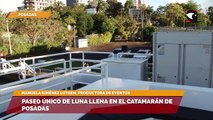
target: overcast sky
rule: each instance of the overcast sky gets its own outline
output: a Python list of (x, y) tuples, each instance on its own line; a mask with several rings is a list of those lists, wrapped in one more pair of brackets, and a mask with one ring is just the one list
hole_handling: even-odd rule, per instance
[[(17, 10), (17, 7), (21, 6), (23, 1), (25, 0), (0, 0), (1, 1), (0, 4), (0, 9), (5, 12), (7, 12)], [(182, 2), (186, 2), (189, 0), (144, 0), (146, 4), (151, 5), (149, 6), (154, 6), (155, 10), (158, 6), (162, 5), (165, 5), (169, 3)], [(201, 5), (202, 9), (204, 10), (208, 8), (209, 6), (213, 6), (213, 0), (193, 0), (196, 2)], [(125, 3), (126, 0), (117, 0), (120, 2)], [(66, 0), (61, 0), (62, 2), (66, 4)]]

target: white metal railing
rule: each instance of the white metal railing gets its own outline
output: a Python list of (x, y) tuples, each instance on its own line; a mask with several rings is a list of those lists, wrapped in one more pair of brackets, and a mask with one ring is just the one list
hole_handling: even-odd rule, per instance
[[(0, 89), (7, 87), (23, 84), (29, 82), (31, 82), (47, 78), (50, 78), (56, 75), (64, 74), (67, 72), (77, 71), (84, 68), (88, 70), (95, 69), (101, 70), (100, 66), (98, 67), (89, 66), (85, 66), (86, 61), (87, 62), (90, 62), (96, 64), (100, 63), (102, 61), (100, 60), (85, 59), (85, 54), (113, 54), (110, 52), (96, 52), (84, 51), (82, 52), (70, 52), (62, 53), (47, 55), (38, 56), (34, 57), (22, 58), (21, 60), (25, 62), (32, 63), (32, 64), (27, 65), (30, 67), (34, 70), (39, 70), (41, 71), (43, 67), (53, 66), (59, 64), (63, 64), (63, 67), (60, 69), (58, 68), (51, 71), (52, 70), (48, 70), (51, 72), (45, 74), (39, 75), (33, 75), (34, 77), (18, 81), (16, 81), (2, 85), (0, 85)], [(57, 59), (41, 63), (37, 63), (39, 60), (44, 59), (44, 60), (49, 58), (54, 57), (63, 56), (61, 55), (66, 55), (66, 56), (68, 59), (67, 60), (63, 59)], [(16, 59), (14, 60), (10, 60), (6, 61), (7, 63), (16, 64), (20, 61), (20, 59)], [(72, 67), (73, 62), (82, 62), (82, 66)], [(78, 58), (73, 58), (73, 54), (74, 56), (75, 54), (79, 54), (81, 56)], [(0, 64), (4, 63), (6, 62), (0, 62)], [(70, 65), (68, 66), (67, 67), (67, 62)]]
[[(122, 57), (124, 55), (132, 55), (134, 58), (134, 55), (139, 54), (141, 53), (119, 53), (117, 54), (118, 56), (116, 57)], [(153, 54), (149, 53), (147, 54), (141, 54), (144, 56), (153, 56)]]
[[(77, 70), (70, 72), (65, 73), (61, 75), (56, 76), (51, 78), (45, 78), (49, 80), (49, 81), (52, 80), (60, 78), (64, 79), (63, 78), (65, 77), (75, 75), (79, 73), (87, 71), (89, 69), (93, 69), (99, 67), (101, 67), (101, 79), (103, 79), (107, 80), (108, 78), (108, 67), (107, 63), (101, 62), (101, 63), (88, 67), (83, 68), (79, 70)], [(11, 83), (10, 83), (0, 86), (0, 90), (4, 89), (5, 88), (17, 85), (21, 85), (20, 84), (29, 82), (34, 81), (34, 80), (43, 78), (53, 75), (65, 72), (65, 70), (59, 70), (61, 71), (57, 71), (52, 73), (39, 76), (27, 79), (23, 82), (24, 81), (19, 81)], [(72, 80), (70, 82), (80, 83), (82, 82), (78, 82), (77, 80)], [(82, 84), (86, 84), (88, 83), (84, 83)], [(37, 81), (38, 82), (41, 80)]]
[[(104, 62), (101, 62), (101, 63), (88, 67), (83, 68), (79, 70), (74, 71), (70, 73), (66, 73), (71, 76), (79, 73), (84, 72), (90, 69), (93, 69), (101, 67), (101, 80), (105, 82), (108, 80), (108, 64)], [(75, 83), (86, 84), (84, 85), (88, 84), (88, 82), (84, 82), (73, 79), (72, 78), (70, 82), (71, 86), (71, 89), (74, 89), (72, 87), (74, 86), (71, 84)]]
[[(99, 67), (101, 67), (101, 79), (103, 83), (107, 83), (106, 82), (108, 79), (108, 67), (107, 63), (103, 62), (100, 63), (86, 68), (83, 68), (79, 70), (74, 71), (66, 73), (62, 75), (51, 78), (48, 78), (43, 80), (30, 83), (27, 83), (28, 85), (23, 84), (21, 87), (20, 85), (18, 89), (25, 89), (30, 87), (31, 86), (36, 86), (34, 85), (41, 86), (38, 84), (42, 84), (43, 86), (38, 89), (40, 89), (45, 90), (53, 88), (55, 86), (63, 84), (64, 87), (60, 89), (66, 89), (69, 87), (71, 87), (72, 90), (73, 85), (72, 83), (74, 82), (81, 83), (81, 82), (76, 81), (72, 80), (70, 82), (70, 79), (65, 79), (71, 77), (77, 74), (88, 70), (89, 69), (93, 69)], [(6, 96), (11, 94), (14, 92), (12, 91), (18, 88), (13, 88), (13, 90), (9, 90), (8, 92), (8, 88), (7, 88), (0, 89), (2, 97), (3, 96), (5, 96), (5, 100), (4, 98), (3, 101), (0, 101), (0, 106), (3, 104), (9, 104), (11, 98), (7, 97), (6, 99)], [(55, 84), (48, 84), (49, 83), (52, 81), (57, 81), (55, 80), (60, 80)], [(11, 117), (11, 113), (10, 115), (4, 116), (3, 119), (7, 119), (7, 118)], [(0, 107), (0, 110), (2, 113), (2, 110), (6, 110), (6, 108), (4, 108), (4, 109)], [(63, 82), (63, 79), (67, 81), (65, 82)], [(82, 83), (82, 84), (86, 84), (84, 83)], [(48, 85), (44, 85), (46, 86), (43, 85), (46, 84)]]
[[(95, 52), (86, 51), (82, 52), (69, 52), (56, 54), (39, 56), (34, 57), (24, 58), (21, 60), (27, 61), (33, 63), (28, 65), (33, 68), (35, 70), (40, 69), (43, 67), (53, 66), (59, 64), (63, 64), (61, 68), (54, 69), (52, 72), (40, 75), (35, 75), (34, 77), (23, 80), (18, 81), (2, 85), (0, 85), (0, 91), (1, 95), (3, 95), (8, 96), (10, 93), (12, 96), (12, 91), (18, 89), (53, 89), (51, 88), (58, 89), (66, 89), (69, 87), (73, 88), (73, 84), (77, 83), (84, 84), (88, 84), (88, 82), (80, 81), (78, 81), (75, 77), (73, 80), (73, 76), (77, 75), (79, 73), (85, 72), (92, 69), (92, 70), (96, 69), (100, 70), (99, 76), (100, 75), (102, 80), (103, 86), (106, 85), (106, 81), (108, 80), (108, 64), (99, 60), (86, 59), (85, 56), (87, 54), (105, 54), (110, 55), (108, 54), (114, 55), (113, 53), (109, 52)], [(65, 55), (65, 58), (61, 59), (61, 57), (56, 59), (49, 60), (46, 58), (57, 57), (61, 55)], [(83, 63), (82, 64), (82, 66), (73, 67), (73, 62), (77, 62), (75, 61)], [(122, 55), (133, 55), (136, 53), (119, 53), (118, 56), (122, 57)], [(9, 100), (9, 96), (7, 99), (4, 99), (2, 103), (0, 101), (0, 106), (4, 104), (6, 103), (9, 104), (8, 98)], [(84, 62), (85, 63), (86, 63), (88, 62), (95, 63), (91, 66), (85, 66)], [(46, 60), (48, 61), (46, 61), (42, 63), (37, 63), (37, 61), (42, 59)], [(21, 59), (18, 59), (14, 60), (10, 60), (6, 62), (17, 62)], [(75, 57), (74, 54), (78, 54), (80, 56)]]
[[(94, 67), (96, 68), (89, 66), (84, 66), (86, 65), (84, 64), (89, 62), (95, 64), (101, 63), (101, 60), (86, 59), (85, 56), (87, 54), (103, 54), (115, 56), (116, 55), (110, 52), (100, 52), (82, 51), (79, 51), (75, 52), (68, 52), (55, 54), (38, 56), (34, 57), (22, 58), (21, 60), (23, 60), (25, 62), (32, 63), (27, 66), (31, 67), (34, 70), (39, 70), (41, 71), (43, 67), (53, 66), (59, 64), (61, 64), (62, 68), (58, 67), (56, 68), (58, 69), (49, 70), (50, 72), (47, 73), (43, 75), (37, 75), (35, 74), (33, 75), (34, 77), (19, 81), (17, 81), (3, 85), (0, 85), (0, 89), (6, 87), (12, 86), (25, 83), (27, 82), (31, 82), (36, 81), (41, 79), (50, 78), (56, 75), (63, 74), (67, 73), (65, 72), (70, 72), (79, 70), (80, 69), (87, 68), (88, 71), (92, 69), (95, 70), (99, 70), (102, 72), (101, 68), (99, 67)], [(135, 53), (119, 53), (118, 52), (117, 57), (121, 57), (125, 55), (135, 55)], [(21, 59), (17, 59), (13, 60), (10, 60), (6, 61), (8, 64), (8, 62), (13, 64), (14, 63), (20, 61), (20, 60)], [(80, 62), (81, 64), (81, 66), (72, 67), (74, 62)], [(59, 58), (48, 61), (48, 59), (53, 58), (55, 57), (60, 57), (60, 60)], [(39, 60), (47, 60), (47, 61), (42, 63), (38, 63)], [(143, 54), (146, 56), (152, 56), (152, 54)], [(61, 58), (60, 56), (66, 57), (63, 59), (61, 59)], [(0, 62), (0, 64), (5, 63), (5, 62)], [(76, 57), (73, 55), (78, 55), (78, 57)], [(48, 70), (49, 69), (46, 69), (44, 70)]]

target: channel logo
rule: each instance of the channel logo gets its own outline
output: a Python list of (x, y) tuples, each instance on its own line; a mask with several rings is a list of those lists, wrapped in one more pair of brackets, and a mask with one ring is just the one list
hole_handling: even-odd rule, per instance
[(198, 10), (189, 10), (188, 12), (187, 10), (186, 17), (186, 22), (197, 22), (198, 20)]

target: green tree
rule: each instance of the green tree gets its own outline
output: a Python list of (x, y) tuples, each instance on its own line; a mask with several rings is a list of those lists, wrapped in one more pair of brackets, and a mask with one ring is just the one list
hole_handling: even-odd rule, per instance
[(4, 14), (0, 9), (0, 33), (3, 32), (7, 31), (6, 30), (6, 17), (5, 19), (6, 15), (7, 14)]
[(65, 28), (62, 23), (62, 22), (55, 20), (51, 19), (47, 19), (47, 20), (41, 22), (46, 25), (42, 28), (44, 28), (43, 31), (44, 34), (41, 36), (46, 36), (49, 41), (56, 41), (56, 38), (57, 34), (58, 34), (64, 30), (62, 29), (66, 29)]
[(153, 26), (148, 25), (146, 26), (145, 27), (143, 31), (144, 34), (143, 35), (144, 40), (147, 41), (151, 42), (153, 37), (153, 31), (154, 33), (157, 29), (157, 28)]
[(186, 3), (181, 3), (180, 5), (183, 7), (184, 11), (193, 10), (201, 10), (198, 4), (192, 0), (190, 0)]
[(128, 14), (129, 9), (134, 7), (134, 5), (133, 0), (127, 0), (124, 5), (124, 10), (125, 14)]
[(182, 20), (183, 22), (181, 23), (183, 23), (185, 19), (184, 20), (185, 16), (185, 13), (183, 9), (183, 7), (178, 4), (174, 3), (172, 3), (168, 5), (166, 11), (166, 16), (169, 18), (170, 26), (177, 26), (178, 22), (177, 21), (181, 22), (180, 21)]
[(115, 35), (119, 35), (123, 38), (126, 39), (131, 36), (132, 36), (138, 32), (138, 29), (139, 27), (136, 21), (132, 18), (128, 16), (118, 16), (114, 19), (116, 19), (116, 26)]
[(105, 14), (99, 13), (97, 15), (96, 13), (93, 17), (94, 23), (93, 31), (97, 32), (98, 33), (102, 33), (102, 26), (103, 22), (107, 20), (107, 16)]
[(101, 27), (102, 29), (102, 33), (104, 33), (109, 32), (113, 34), (115, 30), (116, 26), (115, 28), (115, 20), (113, 19), (106, 19), (103, 23)]
[(25, 34), (29, 36), (31, 43), (35, 46), (36, 44), (37, 39), (38, 41), (39, 35), (40, 37), (43, 33), (43, 29), (45, 28), (45, 26), (42, 21), (42, 19), (32, 19), (28, 18), (30, 19), (17, 19), (15, 23), (16, 23), (13, 29), (14, 33), (22, 35), (23, 34)]
[(199, 4), (198, 4), (192, 0), (190, 0), (186, 3), (179, 4), (183, 7), (183, 8), (185, 12), (189, 10), (198, 10), (198, 22), (196, 23), (186, 23), (187, 28), (189, 26), (206, 26), (211, 24), (211, 22), (209, 18), (208, 19), (208, 15), (207, 15), (204, 13), (203, 13), (201, 8)]
[(8, 43), (5, 39), (5, 37), (3, 37), (3, 35), (6, 31), (6, 19), (5, 16), (7, 15), (0, 10), (0, 52), (3, 53), (7, 54), (8, 52), (8, 47), (9, 49)]
[(153, 7), (148, 5), (149, 6), (142, 5), (141, 8), (143, 10), (144, 14), (144, 21), (145, 23), (149, 23), (151, 26), (151, 17), (153, 13), (154, 12)]
[(208, 15), (201, 12), (199, 12), (198, 15), (198, 23), (194, 23), (198, 25), (196, 26), (201, 26), (205, 27), (206, 26), (211, 25), (211, 22)]
[(154, 12), (153, 6), (150, 6), (148, 5), (145, 10), (145, 16), (148, 21), (152, 20), (151, 19), (151, 17)]
[(97, 7), (97, 12), (100, 13), (105, 13), (105, 12), (109, 7), (109, 6), (106, 2), (102, 0), (98, 0), (98, 3), (96, 9)]
[[(65, 8), (65, 4), (62, 3), (64, 2), (59, 1), (55, 3), (52, 7), (54, 10), (59, 11), (63, 9), (64, 6)], [(51, 7), (51, 6), (50, 5), (50, 7)]]
[(116, 0), (107, 0), (107, 2), (109, 5), (108, 9), (106, 10), (106, 14), (111, 17), (115, 17), (119, 15), (122, 15), (123, 11), (123, 8), (122, 3), (121, 3)]
[(90, 0), (88, 3), (87, 8), (93, 8), (97, 7), (98, 1), (96, 0)]
[(64, 22), (67, 24), (65, 25), (69, 25), (76, 24), (76, 20), (71, 16), (68, 16), (68, 17), (64, 19)]
[(70, 7), (71, 6), (62, 7), (64, 8), (56, 12), (59, 12), (60, 17), (63, 21), (70, 16), (74, 18), (75, 20), (76, 21), (77, 21), (77, 17), (80, 15), (85, 13), (85, 6), (84, 5), (80, 5), (76, 4), (72, 6)]
[(166, 11), (167, 7), (165, 6), (159, 6), (156, 11), (158, 14), (166, 14)]
[[(66, 40), (65, 41), (67, 42), (63, 42), (67, 44), (65, 45), (72, 46), (72, 40), (71, 42), (72, 39), (75, 40), (73, 39), (75, 34), (76, 34), (76, 31), (73, 30), (75, 29), (74, 26), (76, 24), (76, 20), (71, 16), (68, 16), (68, 17), (64, 19), (64, 22), (67, 24), (64, 26), (68, 27), (66, 26), (71, 25), (73, 27), (70, 32), (69, 30), (66, 35)], [(64, 33), (66, 32), (62, 32), (62, 34)]]
[(96, 45), (105, 43), (109, 43), (110, 42), (112, 38), (112, 34), (109, 32), (105, 32), (107, 33), (99, 34), (92, 34), (88, 36), (88, 39), (89, 45)]
[(169, 20), (166, 15), (166, 6), (159, 6), (156, 11), (153, 12), (151, 18), (151, 22), (152, 20), (153, 25), (158, 26), (168, 26)]
[(207, 13), (209, 17), (210, 22), (211, 20), (211, 25), (213, 25), (213, 6), (211, 6), (208, 8), (208, 12)]
[(168, 26), (169, 20), (165, 14), (159, 14), (156, 10), (152, 15), (151, 20), (154, 26)]
[(77, 19), (77, 24), (76, 22), (77, 28), (77, 36), (81, 37), (85, 37), (87, 34), (91, 34), (92, 32), (93, 27), (94, 23), (94, 22), (90, 14), (81, 14)]
[(32, 45), (29, 40), (29, 37), (26, 35), (17, 35), (13, 34), (11, 37), (12, 44), (13, 54), (22, 54), (29, 53), (32, 47)]
[(52, 6), (50, 6), (44, 9), (46, 11), (51, 11), (51, 15), (52, 14), (50, 18), (54, 19), (61, 20), (61, 12), (64, 10), (65, 6), (61, 1), (59, 1)]

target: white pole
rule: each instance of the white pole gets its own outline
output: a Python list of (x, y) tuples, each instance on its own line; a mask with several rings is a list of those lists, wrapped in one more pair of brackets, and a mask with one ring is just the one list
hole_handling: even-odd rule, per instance
[[(143, 34), (144, 26), (144, 14), (145, 10), (144, 9), (146, 8), (144, 6), (146, 5), (144, 3), (146, 2), (143, 0), (141, 10), (141, 14), (142, 12), (141, 16), (141, 20), (142, 34), (142, 39), (144, 42), (144, 32)], [(143, 7), (144, 7), (144, 8), (143, 8)]]
[(9, 28), (8, 18), (6, 21), (7, 25), (7, 30), (9, 43), (9, 49), (11, 56), (12, 54), (12, 49), (11, 42), (11, 38)]
[[(74, 43), (73, 41), (74, 47), (75, 49), (76, 47), (75, 34), (75, 23), (73, 27), (74, 33), (74, 38), (73, 36)], [(68, 25), (68, 30), (71, 31), (72, 30), (72, 26), (70, 25)]]
[(76, 44), (75, 35), (75, 23), (74, 25), (74, 48), (76, 48)]

